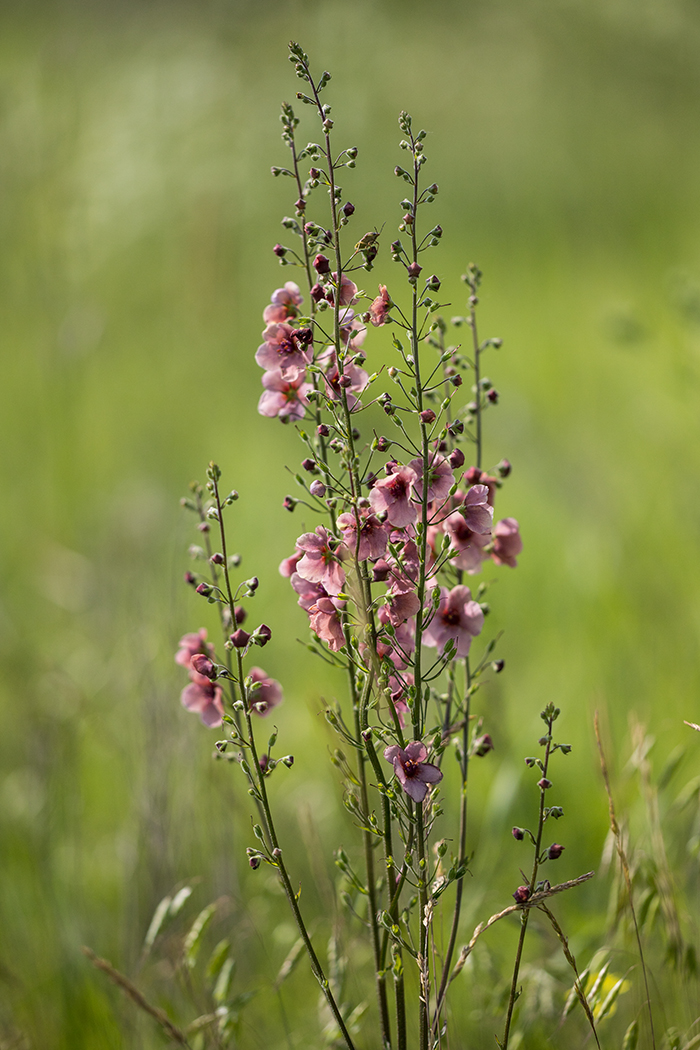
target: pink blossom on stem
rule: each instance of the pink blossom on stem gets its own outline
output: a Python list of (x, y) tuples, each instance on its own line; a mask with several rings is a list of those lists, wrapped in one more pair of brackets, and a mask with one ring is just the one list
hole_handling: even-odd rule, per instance
[[(358, 289), (356, 284), (344, 274), (341, 276), (339, 302), (341, 306), (350, 306), (356, 303), (356, 297)], [(337, 272), (332, 272), (332, 282), (329, 282), (326, 289), (326, 297), (332, 305), (335, 301), (335, 293), (338, 282), (338, 277)]]
[(387, 606), (389, 618), (389, 622), (396, 627), (405, 622), (415, 615), (420, 607), (420, 602), (415, 591), (410, 590), (390, 595)]
[(261, 716), (267, 716), (271, 710), (282, 702), (283, 698), (282, 688), (279, 682), (271, 678), (261, 669), (253, 666), (249, 671), (249, 677), (253, 679), (253, 687), (250, 692), (249, 698), (252, 711)]
[(387, 286), (379, 285), (379, 296), (371, 303), (369, 311), (371, 324), (376, 327), (382, 326), (386, 323), (391, 305), (391, 300), (386, 287)]
[(308, 610), (311, 629), (316, 633), (320, 640), (326, 642), (332, 651), (337, 651), (346, 643), (339, 615), (339, 608), (343, 603), (338, 603), (329, 597), (322, 597)]
[(305, 533), (296, 542), (296, 547), (304, 553), (297, 565), (297, 574), (311, 583), (321, 583), (329, 595), (337, 595), (342, 589), (345, 579), (345, 574), (340, 561), (340, 554), (347, 553), (342, 546), (336, 551), (332, 550), (330, 543), (331, 538), (324, 526), (317, 526), (315, 533)]
[(397, 713), (400, 726), (404, 727), (409, 708), (405, 698), (409, 686), (414, 684), (414, 675), (411, 673), (390, 675), (389, 681), (390, 699)]
[(209, 727), (221, 726), (224, 711), (221, 687), (217, 685), (208, 678), (191, 669), (190, 674), (191, 683), (181, 692), (181, 703), (187, 710), (198, 713), (203, 724)]
[(207, 632), (204, 628), (196, 633), (187, 633), (179, 641), (179, 649), (175, 656), (175, 661), (184, 667), (189, 668), (193, 656), (200, 653), (210, 657), (214, 655), (214, 646), (206, 641), (207, 636)]
[(355, 513), (351, 512), (341, 514), (337, 520), (337, 525), (342, 534), (344, 543), (354, 557), (356, 550), (359, 562), (368, 559), (375, 560), (381, 558), (387, 549), (388, 537), (387, 530), (374, 514), (366, 508), (360, 511), (359, 548), (357, 540), (357, 519)]
[(425, 745), (420, 741), (415, 741), (407, 744), (405, 750), (396, 744), (386, 748), (384, 752), (384, 758), (393, 764), (395, 774), (403, 789), (415, 802), (419, 803), (423, 801), (428, 791), (428, 786), (440, 782), (443, 776), (441, 770), (435, 765), (425, 761), (428, 753)]
[(307, 612), (315, 605), (319, 598), (328, 597), (327, 592), (323, 586), (311, 582), (301, 577), (297, 572), (293, 572), (290, 581), (292, 587), (299, 596), (297, 604)]
[(491, 540), (490, 534), (483, 535), (473, 531), (469, 527), (462, 513), (454, 512), (444, 522), (445, 533), (449, 536), (452, 548), (457, 552), (457, 557), (452, 558), (452, 564), (458, 569), (474, 574), (481, 570), (483, 560), (488, 556), (482, 550)]
[(394, 471), (385, 478), (377, 481), (370, 491), (369, 498), (373, 511), (377, 514), (386, 513), (387, 521), (398, 529), (415, 523), (417, 516), (416, 506), (411, 502), (411, 491), (417, 476), (412, 466), (397, 466)]
[[(415, 621), (411, 619), (397, 625), (394, 629), (393, 636), (381, 633), (377, 642), (377, 651), (380, 657), (388, 657), (397, 669), (402, 670), (408, 667), (415, 648)], [(389, 606), (384, 605), (379, 608), (378, 619), (381, 624), (386, 625), (391, 623)]]
[(279, 573), (284, 577), (290, 578), (295, 571), (298, 562), (302, 556), (302, 551), (296, 551), (295, 553), (282, 561), (279, 566)]
[(452, 638), (456, 644), (456, 655), (462, 658), (468, 655), (472, 639), (480, 633), (483, 625), (484, 615), (478, 603), (472, 600), (469, 588), (463, 585), (457, 585), (449, 591), (442, 586), (440, 602), (436, 612), (426, 630), (424, 636), (425, 645), (437, 647), (442, 654), (447, 643)]
[(262, 384), (265, 389), (259, 400), (258, 407), (259, 414), (268, 417), (277, 417), (288, 420), (298, 420), (304, 417), (308, 401), (307, 397), (312, 388), (312, 384), (304, 381), (304, 372), (299, 372), (293, 379), (290, 371), (285, 377), (279, 369), (264, 372), (262, 379)]
[(300, 341), (297, 330), (285, 323), (272, 323), (267, 325), (263, 333), (264, 342), (259, 346), (255, 356), (256, 363), (263, 369), (274, 372), (279, 369), (286, 378), (292, 380), (303, 374), (307, 364), (311, 362), (311, 353), (305, 344)]
[[(454, 476), (448, 459), (435, 451), (430, 456), (428, 474), (428, 492), (427, 497), (429, 502), (446, 499), (454, 482)], [(409, 464), (416, 474), (416, 480), (413, 485), (417, 498), (422, 501), (423, 493), (423, 458), (417, 458)]]
[(498, 522), (494, 531), (494, 543), (492, 557), (495, 563), (499, 565), (503, 564), (513, 567), (517, 567), (517, 555), (521, 553), (523, 546), (519, 531), (519, 525), (517, 520), (513, 518), (505, 518)]
[(493, 506), (489, 503), (490, 491), (487, 485), (479, 483), (473, 486), (467, 492), (461, 512), (469, 529), (473, 532), (481, 534), (489, 534), (492, 528), (493, 516)]
[(349, 411), (353, 411), (360, 405), (357, 395), (367, 387), (369, 376), (365, 370), (350, 362), (344, 364), (342, 377), (338, 369), (336, 352), (332, 347), (318, 357), (319, 363), (327, 365), (324, 375), (328, 396), (334, 400), (341, 400), (341, 387), (345, 389)]
[(340, 311), (339, 319), (340, 325), (340, 333), (343, 344), (350, 353), (360, 348), (364, 342), (367, 330), (365, 325), (356, 317), (355, 313), (352, 309), (348, 308)]
[(304, 301), (297, 283), (289, 281), (281, 288), (276, 289), (272, 295), (270, 304), (264, 308), (263, 317), (266, 324), (283, 322), (298, 317), (297, 307)]

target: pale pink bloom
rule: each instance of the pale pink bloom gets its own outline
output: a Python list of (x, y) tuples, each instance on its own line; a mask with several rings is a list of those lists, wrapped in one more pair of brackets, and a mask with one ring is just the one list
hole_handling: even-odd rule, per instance
[(342, 589), (345, 579), (345, 574), (340, 562), (340, 554), (347, 554), (342, 546), (335, 551), (331, 550), (330, 541), (331, 537), (324, 526), (317, 526), (315, 532), (303, 534), (296, 542), (296, 546), (304, 553), (297, 565), (297, 574), (309, 582), (322, 584), (329, 595), (337, 595)]
[(190, 667), (191, 658), (195, 655), (199, 653), (212, 657), (214, 653), (214, 646), (206, 641), (207, 635), (206, 629), (201, 629), (196, 633), (187, 633), (179, 641), (179, 649), (175, 656), (175, 661), (186, 668)]
[(221, 726), (224, 711), (221, 687), (217, 685), (208, 678), (191, 669), (190, 674), (191, 683), (181, 692), (181, 703), (188, 710), (198, 713), (202, 722), (209, 727)]
[(472, 600), (469, 588), (463, 585), (457, 585), (449, 591), (442, 586), (439, 606), (424, 634), (425, 645), (437, 647), (442, 654), (447, 643), (452, 638), (456, 644), (456, 655), (461, 658), (468, 655), (472, 639), (480, 633), (484, 622), (484, 614), (479, 604)]
[(365, 370), (350, 362), (345, 363), (343, 370), (343, 376), (344, 382), (342, 382), (337, 363), (337, 356), (335, 350), (331, 347), (318, 357), (318, 363), (325, 365), (324, 379), (327, 387), (326, 392), (329, 397), (336, 401), (341, 399), (341, 385), (346, 391), (346, 396), (349, 410), (353, 412), (359, 405), (359, 401), (356, 395), (362, 392), (368, 384), (369, 376)]
[(266, 324), (273, 323), (285, 322), (290, 318), (295, 318), (299, 315), (296, 307), (301, 305), (303, 298), (300, 293), (300, 289), (296, 283), (289, 281), (281, 288), (276, 289), (271, 296), (271, 303), (264, 309), (263, 318)]
[(257, 667), (251, 667), (248, 673), (254, 684), (249, 695), (250, 706), (253, 712), (262, 716), (268, 715), (271, 710), (282, 702), (283, 698), (282, 688), (279, 682), (267, 676), (263, 670)]
[(365, 508), (360, 513), (359, 548), (357, 541), (357, 519), (355, 513), (351, 512), (341, 514), (337, 520), (338, 527), (342, 534), (344, 542), (351, 554), (355, 556), (356, 550), (358, 560), (363, 561), (367, 559), (375, 560), (381, 558), (387, 548), (388, 536), (385, 528), (375, 515)]
[(369, 493), (369, 498), (373, 511), (377, 514), (386, 513), (387, 521), (392, 525), (398, 528), (402, 528), (415, 522), (417, 517), (416, 507), (411, 501), (411, 490), (417, 478), (415, 470), (410, 466), (397, 466), (394, 471), (385, 478), (377, 481)]
[(370, 304), (370, 320), (373, 326), (378, 327), (386, 323), (391, 305), (391, 300), (386, 287), (380, 284), (379, 289), (380, 295)]
[[(356, 284), (344, 274), (342, 274), (339, 301), (341, 306), (349, 306), (353, 305), (357, 302), (356, 297), (358, 289)], [(326, 288), (326, 297), (331, 304), (334, 304), (336, 287), (338, 279), (337, 272), (333, 272), (332, 277), (332, 283), (329, 283)]]
[(389, 681), (390, 699), (397, 713), (400, 726), (404, 727), (409, 708), (405, 698), (409, 685), (414, 685), (414, 675), (411, 673), (402, 674), (398, 674), (390, 676)]
[[(388, 657), (397, 669), (404, 669), (409, 665), (412, 654), (415, 650), (415, 622), (411, 619), (395, 627), (393, 638), (384, 634), (377, 640), (377, 651), (380, 657)], [(390, 609), (384, 605), (379, 608), (378, 615), (379, 622), (385, 625), (390, 623)]]
[[(390, 572), (387, 583), (388, 590), (394, 594), (406, 593), (415, 589), (418, 583), (420, 571), (420, 561), (418, 548), (413, 538), (401, 542), (400, 559), (400, 564), (393, 555), (388, 558), (388, 563), (390, 567)], [(391, 538), (397, 545), (400, 541), (395, 537)]]
[(265, 389), (259, 400), (258, 411), (262, 416), (293, 420), (303, 419), (308, 403), (307, 396), (313, 388), (311, 383), (304, 382), (304, 372), (299, 372), (293, 379), (290, 371), (285, 377), (279, 369), (264, 372), (262, 379), (262, 383)]
[(401, 624), (405, 622), (415, 615), (420, 607), (420, 602), (417, 595), (414, 591), (406, 591), (390, 595), (387, 605), (390, 623), (396, 628)]
[[(428, 491), (427, 496), (428, 502), (444, 500), (448, 497), (451, 488), (454, 483), (454, 476), (448, 459), (437, 452), (432, 452), (429, 458), (428, 481)], [(416, 477), (414, 488), (418, 499), (422, 501), (423, 493), (423, 461), (421, 457), (410, 462), (410, 467), (414, 470)]]
[(351, 353), (359, 349), (364, 342), (366, 336), (367, 328), (356, 316), (354, 312), (350, 307), (340, 311), (339, 319), (341, 339), (347, 350)]
[(494, 506), (495, 495), (497, 490), (500, 486), (499, 480), (495, 477), (491, 476), (473, 466), (466, 471), (466, 478), (472, 484), (478, 483), (487, 487), (489, 491), (488, 502), (490, 506)]
[(482, 550), (491, 540), (490, 534), (484, 535), (475, 532), (470, 529), (461, 512), (454, 512), (444, 521), (444, 530), (449, 537), (453, 550), (458, 551), (458, 556), (451, 559), (453, 566), (470, 574), (474, 574), (480, 571), (483, 561), (487, 556)]
[(513, 567), (517, 566), (516, 556), (521, 553), (523, 546), (519, 531), (519, 525), (517, 520), (513, 518), (506, 518), (498, 522), (494, 531), (494, 544), (492, 556), (495, 563), (499, 565), (503, 564)]
[(290, 578), (295, 571), (296, 567), (302, 555), (302, 551), (296, 551), (293, 555), (283, 560), (279, 566), (279, 573), (284, 577)]
[(320, 639), (326, 643), (332, 651), (337, 651), (345, 645), (345, 640), (337, 606), (331, 597), (321, 597), (309, 610), (310, 626)]
[(328, 597), (328, 593), (323, 586), (311, 582), (301, 577), (297, 572), (293, 572), (290, 579), (290, 583), (295, 591), (299, 596), (297, 603), (303, 609), (308, 612), (311, 608), (317, 602), (319, 598)]
[(311, 351), (298, 338), (297, 330), (285, 323), (272, 323), (267, 325), (263, 333), (264, 341), (257, 350), (255, 357), (257, 364), (262, 368), (269, 371), (280, 370), (286, 378), (295, 379), (304, 372), (306, 365), (311, 362)]
[(493, 506), (489, 503), (490, 491), (487, 485), (479, 483), (471, 487), (467, 493), (461, 511), (468, 526), (474, 533), (487, 534), (491, 531), (493, 519)]
[(441, 771), (437, 766), (425, 761), (428, 753), (425, 745), (418, 740), (407, 744), (405, 750), (396, 744), (386, 748), (384, 752), (384, 758), (388, 761), (393, 763), (394, 771), (404, 791), (417, 803), (422, 802), (428, 791), (428, 785), (441, 782), (443, 775)]

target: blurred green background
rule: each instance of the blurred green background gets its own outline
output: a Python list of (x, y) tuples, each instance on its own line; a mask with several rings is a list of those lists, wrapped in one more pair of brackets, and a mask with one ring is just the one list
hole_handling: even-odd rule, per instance
[[(525, 857), (510, 837), (510, 824), (535, 822), (536, 793), (521, 758), (536, 749), (540, 708), (551, 699), (563, 707), (560, 735), (575, 747), (553, 778), (567, 818), (556, 830), (567, 849), (555, 875), (567, 879), (600, 865), (608, 818), (592, 733), (592, 710), (603, 709), (616, 787), (641, 842), (646, 833), (634, 778), (627, 775), (630, 711), (654, 733), (654, 770), (676, 755), (669, 798), (698, 772), (699, 740), (681, 721), (699, 721), (700, 533), (698, 398), (700, 379), (700, 5), (694, 0), (460, 0), (454, 3), (301, 1), (6, 2), (0, 8), (0, 323), (2, 350), (0, 553), (0, 1046), (45, 1049), (161, 1046), (163, 1038), (82, 957), (84, 942), (134, 976), (153, 907), (174, 886), (197, 879), (192, 904), (224, 897), (212, 937), (232, 936), (237, 990), (257, 992), (241, 1021), (240, 1046), (315, 1045), (317, 991), (303, 964), (288, 982), (281, 1006), (270, 987), (295, 935), (271, 878), (247, 871), (248, 801), (238, 770), (209, 760), (216, 732), (208, 732), (178, 704), (184, 676), (171, 658), (180, 634), (215, 622), (181, 579), (195, 534), (177, 502), (213, 456), (242, 496), (233, 513), (243, 572), (262, 578), (253, 615), (271, 625), (275, 639), (260, 661), (286, 688), (277, 724), (297, 764), (275, 784), (292, 860), (322, 944), (328, 939), (334, 873), (330, 849), (353, 838), (338, 802), (320, 699), (343, 695), (344, 684), (299, 645), (307, 624), (276, 568), (308, 521), (281, 508), (302, 454), (293, 430), (257, 416), (260, 371), (253, 360), (268, 294), (294, 272), (278, 268), (271, 249), (293, 204), (289, 181), (268, 178), (270, 164), (285, 163), (278, 106), (298, 89), (285, 49), (290, 36), (301, 41), (317, 69), (330, 68), (337, 145), (359, 147), (358, 168), (344, 179), (345, 194), (357, 207), (350, 234), (386, 224), (383, 253), (363, 285), (371, 292), (393, 273), (386, 248), (401, 214), (397, 114), (404, 107), (429, 131), (427, 176), (441, 185), (431, 216), (446, 232), (431, 261), (455, 314), (465, 307), (460, 274), (471, 259), (484, 270), (481, 334), (502, 336), (505, 346), (487, 365), (502, 400), (487, 422), (486, 462), (507, 456), (515, 466), (496, 512), (519, 518), (526, 548), (517, 571), (499, 570), (488, 628), (506, 630), (500, 649), (507, 671), (477, 697), (497, 750), (474, 771), (473, 862), (463, 930), (507, 904)], [(492, 1046), (500, 1010), (482, 992), (512, 956), (516, 924), (484, 949), (455, 1006), (475, 1046)], [(582, 967), (607, 939), (608, 877), (604, 875), (557, 906)], [(684, 930), (692, 942), (698, 901), (697, 830), (661, 802), (678, 889), (688, 892)], [(569, 978), (555, 960), (556, 942), (534, 933), (531, 966), (545, 1032), (554, 1032)], [(152, 998), (187, 1023), (166, 952), (141, 974)], [(352, 959), (349, 1001), (361, 998), (362, 951), (351, 939), (345, 949)], [(680, 992), (664, 1021), (682, 1026), (693, 1019)], [(367, 338), (369, 361), (389, 359), (384, 331)], [(615, 964), (618, 975), (636, 962), (623, 938)], [(640, 1005), (635, 992), (616, 1021), (621, 1033)], [(662, 958), (664, 931), (657, 922), (648, 936)], [(579, 1045), (585, 1030), (573, 1028), (560, 1045)], [(308, 864), (318, 838), (329, 859)]]

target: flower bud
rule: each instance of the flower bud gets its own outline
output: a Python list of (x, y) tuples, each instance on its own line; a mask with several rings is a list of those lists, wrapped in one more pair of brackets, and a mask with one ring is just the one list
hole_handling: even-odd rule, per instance
[(331, 272), (330, 264), (328, 258), (322, 254), (318, 254), (313, 261), (314, 268), (319, 275), (324, 275)]
[(381, 452), (388, 451), (392, 444), (390, 440), (383, 436), (380, 436), (377, 440), (377, 450)]
[(473, 741), (474, 754), (479, 757), (483, 757), (484, 756), (494, 749), (493, 741), (489, 734), (484, 734)]
[(328, 426), (325, 424), (320, 424), (317, 428), (317, 435), (320, 437), (328, 437), (330, 432)]
[(279, 258), (284, 258), (286, 254), (287, 249), (279, 243), (274, 246), (273, 251), (275, 255)]
[(266, 624), (262, 624), (253, 632), (251, 637), (254, 644), (258, 645), (260, 647), (264, 647), (270, 640), (272, 636), (271, 629)]
[(495, 388), (493, 388), (488, 391), (487, 397), (489, 401), (494, 404), (498, 403), (499, 395)]
[(207, 597), (212, 594), (213, 589), (211, 585), (205, 582), (201, 582), (196, 588), (197, 593)]
[(311, 483), (309, 490), (311, 494), (319, 498), (324, 497), (326, 492), (326, 486), (318, 478)]
[(188, 571), (184, 575), (184, 579), (187, 584), (194, 586), (196, 585), (196, 578), (194, 574)]
[(554, 860), (558, 859), (565, 848), (563, 845), (555, 843), (550, 846), (547, 852), (547, 856), (549, 860)]
[(544, 777), (538, 781), (537, 786), (541, 788), (542, 790), (546, 790), (552, 787), (552, 782), (548, 778)]
[(463, 384), (463, 379), (460, 373), (456, 373), (450, 377), (450, 382), (453, 386), (458, 387)]
[(306, 202), (303, 198), (299, 198), (295, 204), (295, 208), (298, 214), (302, 215), (306, 208)]
[(249, 857), (249, 865), (251, 869), (255, 870), (260, 867), (261, 860), (259, 855), (253, 855)]
[(432, 424), (435, 420), (436, 416), (434, 411), (430, 409), (427, 409), (420, 412), (420, 416), (421, 422), (428, 425)]
[(439, 279), (436, 275), (432, 275), (428, 280), (427, 284), (429, 289), (433, 291), (438, 291), (441, 285), (441, 283)]
[(350, 202), (346, 202), (344, 205), (342, 210), (344, 215), (348, 218), (353, 215), (355, 210), (355, 206)]
[(512, 834), (514, 838), (518, 841), (522, 841), (525, 837), (525, 833), (523, 829), (517, 826), (512, 828)]
[(470, 467), (468, 471), (466, 472), (465, 477), (467, 481), (470, 485), (478, 484), (481, 478), (483, 472), (479, 468), (475, 467)]
[(524, 903), (529, 899), (530, 895), (530, 890), (528, 886), (519, 886), (515, 892), (512, 895), (516, 903)]
[(380, 559), (374, 563), (373, 570), (373, 582), (385, 582), (388, 577), (390, 570), (389, 564), (384, 559)]
[(283, 501), (283, 508), (293, 513), (297, 502), (294, 498), (289, 495), (286, 495)]
[(245, 582), (251, 593), (254, 593), (258, 589), (259, 585), (259, 579), (255, 576), (245, 581)]
[(511, 463), (506, 459), (502, 459), (499, 463), (496, 468), (498, 473), (501, 478), (505, 478), (509, 476), (511, 472), (512, 468)]
[(197, 526), (197, 530), (203, 533), (208, 533), (210, 530), (210, 526), (208, 522), (204, 521), (205, 522), (200, 522)]
[(492, 662), (492, 668), (495, 673), (501, 673), (505, 665), (504, 659), (499, 659)]
[(465, 461), (465, 457), (463, 451), (456, 447), (451, 453), (449, 457), (449, 462), (453, 469), (457, 469), (463, 465)]
[(310, 458), (306, 458), (302, 461), (301, 465), (305, 471), (310, 472), (314, 472), (316, 468), (316, 461)]
[(216, 666), (205, 654), (199, 653), (192, 657), (190, 663), (192, 668), (199, 674), (212, 680), (215, 680), (217, 676)]
[(407, 271), (409, 278), (414, 280), (418, 278), (421, 272), (422, 268), (417, 262), (413, 262), (408, 266)]
[(217, 552), (212, 555), (210, 559), (211, 563), (215, 565), (221, 566), (225, 563), (225, 559), (221, 553)]
[(245, 620), (247, 616), (246, 611), (243, 606), (236, 606), (234, 610), (234, 616), (236, 625), (241, 625)]
[(315, 168), (316, 167), (311, 167), (309, 172), (311, 180), (315, 180), (319, 179), (321, 173), (320, 173), (319, 169)]
[(234, 646), (239, 649), (243, 649), (247, 646), (250, 639), (250, 635), (246, 631), (239, 627), (231, 636), (231, 640)]
[(312, 299), (317, 303), (323, 299), (325, 299), (325, 291), (323, 287), (320, 283), (316, 282), (310, 290), (310, 294)]
[(345, 388), (349, 388), (352, 384), (352, 378), (349, 376), (344, 374), (339, 377), (339, 383), (340, 387)]

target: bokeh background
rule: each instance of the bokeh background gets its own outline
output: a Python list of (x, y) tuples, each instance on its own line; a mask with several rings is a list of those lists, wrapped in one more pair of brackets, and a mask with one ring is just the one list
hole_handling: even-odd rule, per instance
[[(277, 724), (297, 764), (275, 784), (290, 850), (321, 945), (328, 940), (335, 879), (331, 848), (353, 842), (328, 756), (323, 700), (343, 696), (343, 683), (304, 650), (305, 618), (275, 569), (307, 522), (281, 509), (303, 453), (292, 429), (257, 416), (260, 374), (253, 358), (269, 293), (294, 272), (279, 269), (271, 251), (293, 202), (288, 181), (269, 178), (270, 164), (285, 162), (277, 113), (297, 89), (285, 44), (298, 38), (318, 69), (330, 68), (337, 143), (359, 147), (358, 168), (344, 179), (357, 235), (386, 222), (384, 251), (365, 288), (393, 274), (386, 248), (401, 214), (397, 114), (404, 107), (429, 131), (427, 175), (441, 186), (432, 214), (446, 232), (431, 261), (455, 314), (465, 308), (460, 273), (474, 259), (485, 273), (480, 329), (505, 341), (487, 368), (502, 397), (488, 421), (485, 461), (515, 464), (497, 512), (519, 518), (526, 548), (517, 571), (501, 570), (490, 598), (507, 670), (477, 698), (497, 748), (474, 772), (473, 860), (463, 931), (508, 902), (525, 856), (510, 836), (510, 824), (534, 822), (536, 794), (521, 757), (536, 750), (540, 708), (551, 699), (562, 707), (560, 736), (575, 746), (553, 778), (566, 815), (556, 834), (568, 846), (555, 874), (565, 879), (600, 866), (608, 819), (592, 731), (593, 709), (601, 709), (620, 804), (643, 851), (647, 824), (630, 758), (630, 717), (649, 727), (654, 776), (667, 767), (661, 810), (687, 940), (693, 942), (698, 884), (697, 827), (671, 803), (700, 769), (700, 740), (682, 721), (699, 721), (700, 558), (698, 400), (700, 384), (700, 7), (692, 0), (373, 0), (170, 0), (163, 2), (4, 2), (0, 7), (0, 319), (2, 354), (0, 550), (0, 1045), (45, 1050), (161, 1046), (162, 1036), (81, 955), (85, 942), (138, 980), (184, 1024), (190, 1020), (167, 949), (139, 971), (139, 951), (155, 905), (175, 886), (194, 885), (188, 920), (210, 900), (221, 899), (211, 939), (232, 938), (236, 994), (255, 993), (239, 1022), (241, 1047), (314, 1045), (318, 991), (302, 964), (277, 997), (271, 986), (295, 935), (272, 879), (245, 869), (249, 803), (239, 771), (209, 758), (215, 736), (178, 705), (184, 677), (172, 658), (180, 634), (213, 623), (210, 609), (181, 582), (194, 529), (177, 502), (214, 457), (242, 496), (233, 513), (243, 572), (261, 577), (254, 615), (274, 630), (263, 664), (286, 688)], [(517, 931), (515, 924), (483, 948), (455, 1008), (475, 1046), (493, 1046), (498, 989)], [(611, 938), (608, 875), (603, 874), (558, 907), (582, 966)], [(536, 1004), (529, 1031), (555, 1032), (568, 983), (551, 936), (534, 932), (530, 976)], [(349, 936), (349, 1002), (361, 999), (362, 950)], [(610, 1028), (616, 1046), (642, 1000), (631, 991)], [(662, 1023), (688, 1025), (690, 994), (669, 1006)], [(615, 973), (636, 964), (629, 940), (616, 940)], [(647, 932), (660, 972), (665, 942), (661, 918)], [(368, 337), (367, 353), (389, 360), (384, 332)], [(580, 1045), (584, 1029), (573, 1027), (560, 1045)]]

